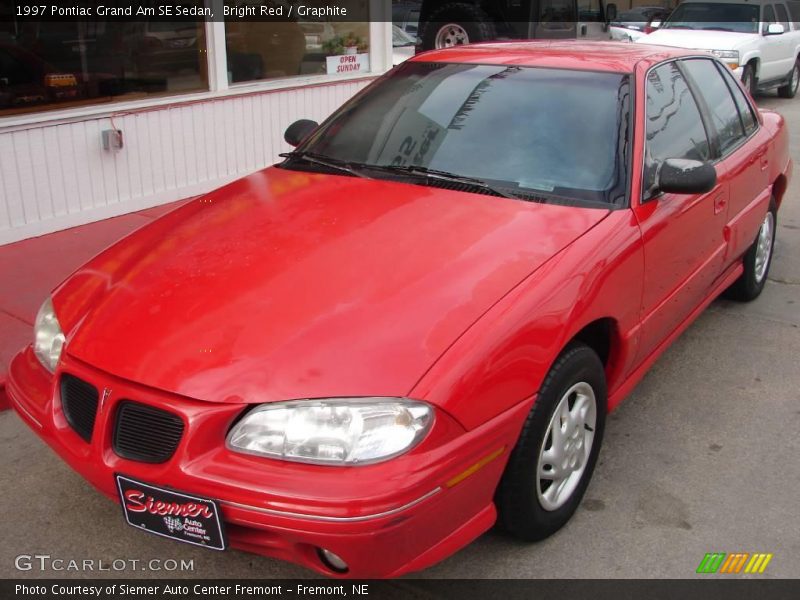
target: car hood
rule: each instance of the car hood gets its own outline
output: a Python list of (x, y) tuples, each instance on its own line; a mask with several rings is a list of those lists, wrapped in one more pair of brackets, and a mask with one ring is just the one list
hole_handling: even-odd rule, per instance
[(734, 50), (757, 39), (757, 34), (717, 31), (703, 31), (680, 29), (660, 29), (636, 41), (642, 43), (692, 49), (711, 50)]
[(606, 216), (607, 210), (547, 205), (401, 183), (284, 170), (271, 167), (195, 200), (118, 242), (79, 270), (54, 293), (54, 305), (67, 337), (66, 354), (114, 375), (191, 398), (221, 402), (255, 402), (335, 396), (405, 395), (455, 339), (510, 289)]

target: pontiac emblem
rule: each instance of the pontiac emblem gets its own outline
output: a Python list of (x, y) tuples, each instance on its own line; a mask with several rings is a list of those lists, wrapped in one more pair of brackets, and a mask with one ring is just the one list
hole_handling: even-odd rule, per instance
[(111, 388), (107, 387), (106, 386), (103, 391), (100, 401), (100, 405), (99, 409), (102, 411), (105, 403), (108, 399), (110, 396), (112, 392)]

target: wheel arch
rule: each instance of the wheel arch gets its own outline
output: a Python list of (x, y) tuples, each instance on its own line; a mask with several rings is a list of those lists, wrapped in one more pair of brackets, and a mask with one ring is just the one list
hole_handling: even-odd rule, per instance
[(748, 65), (752, 65), (754, 70), (754, 76), (758, 81), (760, 74), (760, 66), (761, 60), (758, 54), (751, 53), (745, 55), (740, 63), (744, 66)]
[(782, 201), (788, 186), (788, 181), (786, 175), (780, 173), (772, 184), (773, 194), (777, 207), (780, 208)]
[(590, 348), (597, 354), (604, 366), (608, 388), (610, 390), (616, 387), (620, 374), (620, 359), (623, 342), (619, 323), (617, 319), (609, 316), (594, 319), (583, 326), (571, 337), (565, 342), (559, 351), (559, 355), (574, 342), (581, 342)]
[(567, 345), (573, 342), (580, 342), (591, 348), (598, 356), (604, 365), (608, 365), (610, 358), (613, 342), (611, 337), (615, 336), (616, 323), (614, 319), (610, 317), (603, 317), (595, 320), (589, 323), (578, 331), (570, 340)]

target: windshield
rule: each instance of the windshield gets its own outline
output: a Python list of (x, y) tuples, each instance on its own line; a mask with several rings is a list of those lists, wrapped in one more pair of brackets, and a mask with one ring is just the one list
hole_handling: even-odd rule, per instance
[(353, 165), (385, 167), (369, 176), (392, 178), (391, 169), (416, 167), (477, 179), (511, 195), (529, 195), (541, 199), (586, 201), (621, 204), (625, 202), (625, 153), (628, 125), (628, 77), (624, 74), (508, 66), (411, 62), (403, 65), (343, 107), (298, 150)]
[(758, 33), (759, 5), (711, 3), (686, 3), (678, 6), (667, 21), (662, 25), (661, 29), (679, 29), (714, 30), (747, 33)]

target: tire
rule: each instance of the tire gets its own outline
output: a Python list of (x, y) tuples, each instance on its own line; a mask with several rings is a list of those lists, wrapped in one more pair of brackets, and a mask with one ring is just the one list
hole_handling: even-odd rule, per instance
[(746, 90), (750, 93), (751, 97), (755, 97), (757, 89), (757, 83), (754, 68), (752, 64), (747, 64), (744, 68), (741, 81)]
[(762, 292), (767, 280), (773, 254), (777, 222), (777, 212), (775, 200), (772, 197), (767, 214), (764, 219), (755, 240), (743, 257), (744, 272), (725, 293), (727, 297), (736, 300), (746, 302), (756, 299)]
[(794, 98), (800, 85), (800, 58), (795, 63), (787, 85), (778, 88), (778, 95), (782, 98), (788, 98), (786, 99)]
[[(607, 400), (606, 384), (603, 364), (593, 350), (581, 343), (572, 343), (564, 350), (549, 371), (541, 387), (535, 403), (525, 422), (519, 439), (510, 457), (496, 494), (500, 525), (511, 535), (525, 541), (536, 541), (546, 538), (564, 526), (576, 510), (589, 484), (598, 456), (603, 437)], [(562, 482), (559, 495), (558, 478), (539, 477), (541, 473), (553, 473), (554, 463), (549, 463), (559, 443), (551, 432), (551, 425), (561, 427), (561, 409), (565, 404), (571, 415), (580, 404), (587, 406), (583, 423), (579, 420), (574, 422), (574, 429), (583, 437), (583, 445), (576, 446), (570, 433), (573, 423), (566, 423), (566, 436), (559, 439), (573, 442), (569, 447), (561, 446), (566, 464), (577, 458), (563, 473), (570, 473)], [(594, 394), (594, 410), (593, 419), (588, 389)], [(588, 426), (593, 421), (593, 432)]]
[[(423, 48), (427, 50), (471, 43), (476, 43), (496, 39), (496, 31), (492, 18), (476, 6), (464, 3), (448, 3), (431, 14), (429, 21), (424, 25), (421, 35)], [(449, 46), (442, 43), (443, 39), (449, 39), (453, 42)]]

